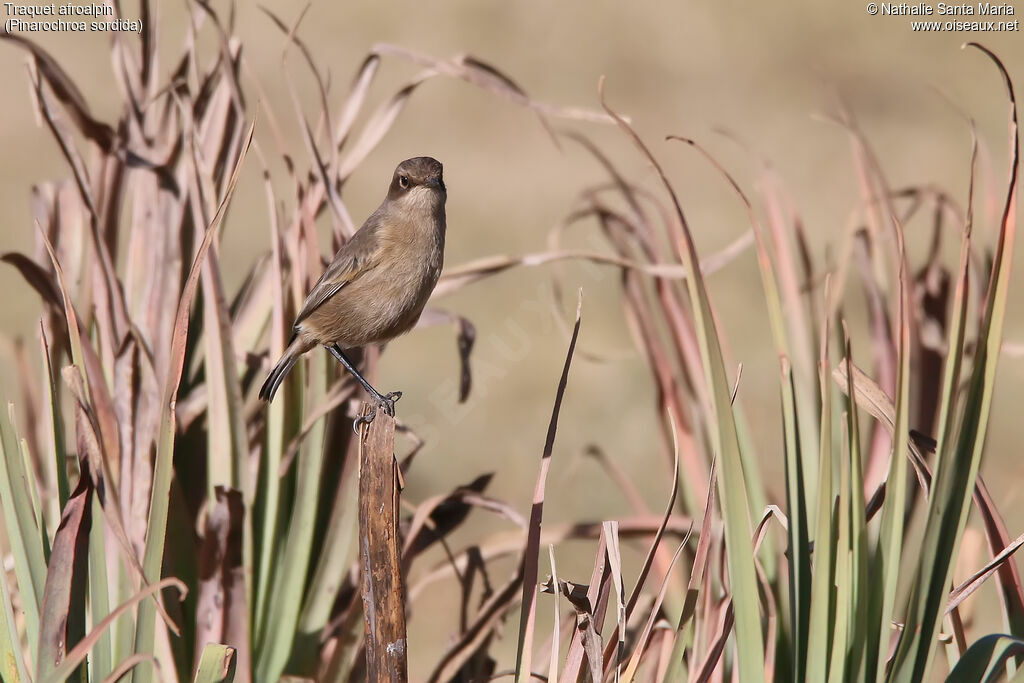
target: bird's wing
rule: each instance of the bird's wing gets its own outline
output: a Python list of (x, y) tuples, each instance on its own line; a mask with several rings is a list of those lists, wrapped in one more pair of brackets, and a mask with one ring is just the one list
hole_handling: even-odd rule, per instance
[(340, 291), (345, 285), (355, 280), (376, 265), (377, 239), (376, 231), (377, 215), (375, 212), (367, 221), (339, 251), (332, 262), (325, 270), (306, 298), (303, 306), (294, 323), (295, 328), (325, 302)]

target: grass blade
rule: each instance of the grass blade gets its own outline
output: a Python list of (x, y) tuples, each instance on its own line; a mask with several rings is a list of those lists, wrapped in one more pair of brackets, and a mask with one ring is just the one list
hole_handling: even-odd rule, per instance
[[(107, 542), (103, 519), (102, 505), (97, 496), (92, 499), (92, 515), (95, 522), (90, 530), (89, 541), (89, 559), (88, 572), (90, 613), (92, 624), (97, 622), (109, 615), (110, 603), (107, 559), (106, 550)], [(111, 673), (113, 665), (113, 648), (111, 632), (106, 632), (100, 638), (90, 657), (90, 676), (92, 680), (105, 678)]]
[(342, 475), (331, 511), (316, 567), (311, 577), (298, 627), (300, 642), (307, 641), (314, 643), (317, 635), (328, 623), (335, 600), (342, 584), (338, 577), (343, 575), (352, 562), (356, 545), (354, 541), (358, 526), (358, 457), (349, 446)]
[[(832, 441), (832, 400), (829, 346), (829, 318), (826, 314), (821, 320), (819, 375), (821, 399), (817, 500), (811, 585), (809, 627), (807, 650), (807, 680), (825, 680), (828, 663), (833, 645), (832, 637), (835, 561), (837, 550), (836, 528), (834, 518), (834, 499)], [(830, 293), (830, 285), (826, 282), (826, 302)]]
[[(37, 524), (37, 517), (29, 490), (35, 484), (25, 467), (12, 421), (8, 416), (0, 415), (0, 455), (3, 459), (3, 464), (0, 468), (0, 497), (8, 540), (13, 557), (21, 604), (25, 613), (27, 633), (32, 634), (40, 633), (40, 612), (43, 599), (47, 568), (41, 530)], [(37, 658), (37, 641), (30, 636), (29, 641), (32, 658)]]
[[(865, 671), (867, 680), (881, 680), (885, 675), (885, 667), (891, 640), (890, 625), (893, 620), (904, 536), (904, 519), (906, 503), (907, 459), (903, 456), (908, 450), (910, 409), (911, 327), (913, 320), (911, 293), (912, 281), (905, 246), (903, 229), (892, 206), (890, 192), (866, 143), (851, 122), (844, 120), (843, 124), (849, 131), (859, 172), (862, 192), (869, 204), (869, 217), (873, 222), (873, 234), (878, 236), (883, 217), (892, 229), (895, 246), (896, 294), (896, 374), (894, 435), (889, 454), (888, 472), (886, 478), (886, 494), (882, 507), (879, 536), (870, 570), (881, 588), (868, 592), (866, 666)], [(884, 279), (884, 274), (876, 272), (876, 277)], [(849, 404), (854, 409), (855, 400)]]
[[(867, 540), (864, 488), (864, 473), (858, 404), (852, 398), (848, 403), (846, 431), (847, 437), (848, 462), (844, 460), (843, 471), (849, 482), (848, 488), (844, 489), (849, 525), (849, 548), (841, 547), (841, 552), (849, 557), (848, 561), (850, 600), (849, 608), (850, 624), (846, 644), (848, 676), (852, 679), (860, 679), (863, 670), (866, 648), (870, 645), (867, 641), (869, 595), (873, 592), (867, 585), (869, 556)], [(855, 396), (853, 383), (852, 352), (848, 331), (844, 327), (844, 346), (847, 375), (847, 396)], [(898, 452), (894, 457), (901, 457)]]
[(669, 682), (683, 679), (683, 656), (686, 651), (693, 648), (696, 628), (694, 624), (700, 588), (704, 583), (704, 576), (707, 569), (711, 544), (711, 528), (714, 509), (714, 498), (716, 487), (716, 463), (712, 461), (702, 524), (682, 610), (676, 627), (675, 640), (671, 657), (671, 663), (664, 681)]
[(522, 591), (521, 586), (523, 565), (520, 563), (519, 569), (509, 582), (497, 590), (480, 608), (476, 617), (453, 644), (439, 657), (433, 670), (426, 680), (430, 683), (437, 683), (441, 681), (451, 681), (464, 665), (488, 638), (497, 632), (506, 616), (510, 613), (521, 597)]
[(117, 683), (123, 679), (135, 666), (144, 661), (151, 662), (159, 671), (159, 664), (153, 655), (149, 654), (134, 654), (125, 658), (121, 663), (117, 665), (109, 675), (102, 680), (103, 683)]
[[(127, 601), (118, 606), (105, 618), (93, 627), (92, 631), (75, 646), (57, 668), (48, 676), (39, 679), (40, 683), (64, 683), (69, 675), (81, 664), (106, 630), (123, 614), (140, 602), (145, 603), (149, 597), (167, 587), (175, 587), (179, 592), (182, 600), (187, 594), (187, 587), (179, 580), (171, 576), (151, 584), (134, 595)], [(150, 664), (156, 666), (154, 659)]]
[(6, 682), (17, 683), (29, 680), (22, 655), (22, 650), (18, 630), (13, 611), (10, 595), (5, 577), (0, 576), (0, 598), (2, 602), (0, 614), (0, 679)]
[[(85, 608), (85, 593), (88, 553), (88, 541), (91, 525), (93, 485), (88, 476), (82, 476), (76, 489), (63, 511), (60, 525), (54, 539), (42, 605), (36, 674), (42, 677), (50, 674), (63, 659), (69, 646), (78, 642), (84, 634)], [(73, 677), (85, 681), (84, 672), (80, 671)]]
[[(1005, 672), (1005, 662), (1011, 657), (1019, 657), (1024, 655), (1024, 640), (1001, 634), (993, 634), (981, 638), (968, 649), (951, 672), (947, 680), (954, 683), (973, 683), (1001, 681)], [(1019, 675), (1012, 680), (1019, 681)]]
[[(175, 407), (184, 364), (191, 306), (205, 258), (224, 216), (238, 179), (239, 173), (252, 139), (255, 126), (255, 120), (250, 126), (243, 146), (233, 169), (223, 198), (206, 232), (192, 265), (177, 308), (168, 374), (164, 386), (162, 412), (157, 443), (143, 563), (145, 579), (152, 585), (160, 579), (163, 560), (173, 462), (176, 418)], [(152, 653), (154, 648), (156, 607), (151, 601), (144, 601), (139, 608), (135, 643), (136, 651), (142, 653)], [(137, 683), (147, 683), (152, 679), (153, 665), (143, 662), (134, 673), (133, 680)]]
[[(614, 681), (619, 682), (621, 661), (624, 655), (626, 618), (624, 586), (623, 584), (621, 552), (619, 544), (618, 525), (617, 521), (607, 521), (602, 524), (604, 534), (608, 540), (607, 545), (609, 561), (616, 601), (616, 611), (617, 637), (615, 641), (613, 656), (610, 661), (605, 660), (610, 667), (614, 667)], [(610, 642), (608, 647), (613, 647)]]
[(551, 580), (554, 595), (552, 643), (548, 677), (548, 681), (552, 682), (556, 682), (558, 678), (559, 650), (561, 635), (560, 631), (559, 586), (553, 545), (549, 543), (549, 559), (551, 570)]
[(220, 644), (209, 644), (204, 647), (193, 683), (230, 683), (234, 680), (236, 665), (236, 652), (234, 648)]
[(232, 666), (238, 669), (241, 680), (251, 680), (247, 604), (246, 599), (243, 561), (244, 497), (240, 491), (217, 486), (206, 517), (201, 545), (198, 550), (199, 576), (196, 605), (195, 651), (206, 653), (210, 643), (231, 643)]
[(659, 164), (628, 123), (604, 103), (603, 79), (599, 88), (603, 107), (654, 168), (671, 199), (675, 210), (676, 248), (683, 263), (692, 275), (686, 279), (707, 384), (711, 391), (714, 429), (712, 435), (713, 448), (721, 464), (720, 488), (729, 570), (733, 595), (737, 597), (734, 608), (740, 679), (752, 682), (764, 680), (764, 647), (753, 550), (750, 543), (751, 529), (744, 472), (731, 398), (732, 394), (726, 372), (719, 338), (694, 243), (677, 196)]
[(636, 647), (621, 678), (628, 683), (632, 683), (644, 653), (647, 648), (655, 620), (659, 613), (670, 583), (671, 573), (689, 539), (685, 538), (672, 557), (669, 567), (655, 602), (649, 611), (648, 619), (638, 640)]
[(781, 357), (781, 378), (785, 447), (786, 497), (788, 520), (789, 589), (792, 667), (793, 680), (806, 680), (806, 665), (811, 605), (811, 576), (810, 553), (803, 461), (793, 373), (788, 358)]
[(57, 386), (50, 356), (50, 350), (44, 328), (41, 323), (40, 328), (42, 346), (47, 378), (47, 409), (51, 422), (52, 434), (59, 509), (63, 509), (70, 495), (70, 487), (67, 474), (66, 457), (63, 420), (61, 419), (59, 399), (57, 393)]
[[(678, 435), (674, 420), (669, 413), (668, 417), (673, 436), (673, 465), (672, 488), (663, 519), (653, 539), (633, 589), (625, 605), (624, 622), (628, 622), (640, 597), (651, 568), (653, 564), (677, 500), (679, 485), (679, 450)], [(620, 644), (625, 627), (625, 623), (616, 626), (616, 630), (613, 634), (614, 641)], [(611, 471), (623, 479), (623, 488), (628, 492), (631, 486), (621, 472)], [(604, 654), (606, 662), (611, 660), (611, 649), (612, 645), (610, 641)], [(614, 467), (613, 463), (607, 461), (608, 467)], [(606, 457), (601, 455), (602, 460)]]
[[(291, 653), (309, 567), (313, 536), (320, 498), (320, 483), (324, 466), (325, 424), (326, 416), (317, 421), (299, 456), (294, 503), (277, 571), (268, 604), (263, 639), (256, 647), (258, 653), (255, 671), (255, 680), (277, 680), (283, 672)], [(310, 382), (305, 405), (317, 405), (325, 398), (327, 379), (326, 354), (315, 354), (311, 359), (309, 372)], [(276, 472), (267, 472), (268, 476), (276, 476)]]
[(949, 602), (946, 608), (946, 614), (954, 609), (982, 585), (985, 580), (998, 570), (1000, 566), (1008, 562), (1012, 556), (1024, 543), (1024, 533), (1009, 544), (982, 568), (973, 574), (959, 586), (950, 593)]
[[(259, 494), (260, 502), (255, 511), (259, 516), (255, 522), (261, 532), (257, 540), (258, 556), (255, 568), (256, 575), (254, 591), (255, 597), (251, 631), (253, 643), (263, 643), (265, 620), (270, 593), (274, 552), (277, 547), (280, 526), (279, 513), (281, 489), (281, 478), (278, 473), (285, 444), (286, 406), (296, 406), (298, 402), (277, 401), (270, 404), (266, 410), (266, 445), (261, 464)], [(280, 358), (287, 344), (286, 328), (283, 260), (275, 199), (269, 171), (257, 146), (257, 156), (263, 165), (263, 175), (271, 233), (271, 267), (272, 305), (270, 324), (270, 354), (272, 358)]]
[(516, 663), (516, 683), (524, 683), (530, 680), (533, 642), (534, 621), (536, 617), (536, 604), (539, 552), (541, 536), (541, 525), (547, 476), (550, 467), (558, 419), (581, 323), (582, 289), (578, 294), (576, 319), (558, 386), (548, 428), (534, 495), (523, 559), (524, 568), (523, 593)]
[(983, 321), (977, 340), (977, 350), (956, 444), (946, 443), (939, 457), (929, 502), (929, 520), (922, 543), (921, 559), (908, 612), (905, 633), (895, 657), (892, 679), (896, 681), (926, 680), (932, 664), (937, 633), (948, 597), (948, 587), (971, 503), (971, 497), (984, 448), (1004, 324), (1016, 226), (1016, 201), (1019, 158), (1019, 143), (1016, 104), (1012, 82), (1003, 65), (994, 54), (978, 44), (971, 43), (994, 62), (1004, 81), (1011, 107), (1010, 133), (1011, 143), (1011, 167), (998, 244), (989, 280)]

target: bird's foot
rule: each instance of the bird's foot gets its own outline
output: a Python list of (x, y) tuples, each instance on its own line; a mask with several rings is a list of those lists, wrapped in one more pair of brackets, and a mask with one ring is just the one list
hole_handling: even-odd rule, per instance
[(372, 406), (367, 414), (362, 416), (357, 417), (353, 424), (353, 430), (358, 436), (360, 427), (363, 424), (369, 425), (375, 419), (378, 408), (383, 408), (385, 413), (393, 418), (395, 414), (395, 404), (402, 396), (402, 391), (396, 391), (383, 395), (378, 394), (375, 398), (377, 402)]
[(389, 416), (394, 417), (395, 413), (395, 404), (402, 396), (402, 391), (393, 391), (379, 398), (379, 405), (384, 407), (385, 411)]

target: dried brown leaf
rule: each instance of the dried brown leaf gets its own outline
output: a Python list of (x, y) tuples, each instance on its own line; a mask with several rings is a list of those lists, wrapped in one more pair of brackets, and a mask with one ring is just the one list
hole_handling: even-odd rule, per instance
[(372, 48), (372, 54), (396, 56), (448, 76), (462, 79), (487, 91), (534, 110), (541, 115), (577, 120), (604, 123), (610, 123), (612, 119), (603, 113), (577, 108), (553, 106), (531, 100), (521, 88), (512, 79), (490, 64), (469, 55), (458, 55), (449, 59), (438, 59), (425, 54), (394, 45), (381, 43)]
[(198, 589), (196, 611), (195, 652), (199, 655), (207, 643), (224, 643), (232, 646), (236, 650), (237, 674), (243, 681), (251, 678), (250, 670), (249, 641), (244, 569), (242, 559), (244, 504), (241, 492), (217, 486), (214, 493), (215, 498), (205, 517), (202, 539), (198, 552)]
[(113, 149), (115, 142), (115, 133), (110, 126), (94, 118), (83, 95), (73, 81), (51, 55), (38, 45), (17, 33), (11, 33), (6, 31), (0, 32), (0, 39), (10, 40), (30, 52), (33, 56), (38, 69), (59, 101), (64, 105), (81, 132), (108, 153)]
[(649, 640), (656, 620), (658, 616), (670, 583), (671, 573), (688, 541), (684, 539), (673, 555), (654, 604), (648, 610), (648, 619), (637, 641), (636, 647), (622, 676), (625, 681), (632, 681), (649, 644)]
[(492, 635), (519, 601), (522, 595), (521, 586), (523, 578), (523, 565), (520, 565), (516, 575), (504, 586), (493, 594), (482, 606), (473, 622), (461, 633), (455, 642), (439, 657), (434, 669), (426, 680), (430, 683), (436, 683), (440, 681), (449, 681), (478, 650), (481, 644)]
[(37, 675), (42, 677), (52, 672), (65, 657), (69, 646), (73, 646), (84, 636), (86, 581), (88, 570), (88, 552), (89, 534), (92, 522), (91, 511), (93, 488), (91, 478), (86, 474), (79, 479), (78, 485), (62, 511), (61, 521), (53, 540), (53, 546), (49, 560), (42, 603), (38, 639), (38, 660)]
[(476, 330), (473, 324), (466, 318), (446, 310), (434, 308), (428, 308), (423, 313), (416, 327), (427, 327), (439, 324), (454, 324), (456, 331), (456, 341), (460, 364), (459, 403), (467, 401), (472, 385), (472, 374), (470, 364), (470, 357), (476, 338)]
[(434, 74), (424, 73), (402, 87), (389, 101), (385, 103), (373, 113), (364, 127), (361, 135), (357, 138), (348, 154), (340, 161), (337, 174), (338, 182), (344, 183), (356, 168), (361, 165), (389, 130), (405, 106), (409, 98), (418, 86)]
[[(588, 658), (591, 677), (595, 680), (599, 680), (601, 671), (600, 658), (603, 654), (599, 648), (595, 654), (591, 652), (595, 638), (586, 631), (599, 633), (603, 627), (604, 613), (606, 609), (611, 575), (608, 565), (608, 558), (605, 532), (602, 524), (600, 528), (599, 542), (589, 585), (583, 586), (566, 581), (561, 582), (560, 589), (576, 612), (577, 621), (559, 683), (569, 683), (579, 678), (584, 657)], [(594, 678), (595, 664), (598, 676)]]
[[(520, 256), (496, 255), (487, 257), (446, 270), (434, 291), (434, 297), (440, 297), (451, 293), (479, 280), (519, 266), (538, 266), (565, 260), (581, 260), (636, 271), (659, 279), (683, 281), (688, 277), (685, 267), (679, 264), (667, 263), (646, 263), (616, 256), (592, 252), (567, 250), (563, 251), (553, 250)], [(717, 272), (741, 255), (752, 243), (752, 233), (748, 230), (725, 248), (701, 261), (702, 273), (709, 274)]]
[(95, 625), (90, 633), (77, 644), (67, 655), (59, 667), (49, 677), (40, 679), (41, 683), (61, 683), (79, 664), (84, 661), (90, 650), (94, 648), (100, 637), (114, 622), (135, 605), (162, 589), (173, 586), (177, 589), (182, 601), (188, 593), (187, 586), (181, 581), (174, 577), (168, 577), (144, 588), (113, 610), (101, 621)]
[[(678, 493), (679, 473), (679, 458), (678, 439), (674, 437), (674, 462), (671, 491), (662, 522), (657, 531), (645, 558), (636, 583), (624, 607), (623, 623), (618, 626), (611, 639), (618, 635), (620, 644), (624, 636), (625, 627), (633, 612), (659, 549), (660, 543), (672, 514)], [(665, 583), (662, 589), (662, 599), (668, 584), (668, 578), (676, 560), (672, 559), (664, 570)], [(605, 660), (610, 661), (610, 642), (605, 654)], [(669, 416), (672, 426), (673, 436), (677, 437), (674, 423)], [(681, 547), (684, 547), (689, 538), (689, 531), (684, 539)], [(617, 657), (616, 662), (621, 660)]]
[(1009, 563), (1013, 555), (1024, 543), (1024, 533), (1005, 547), (983, 567), (954, 589), (950, 594), (948, 603), (946, 607), (946, 614), (950, 613), (972, 594), (993, 574), (1002, 566)]
[(582, 301), (582, 290), (580, 290), (577, 304), (576, 321), (557, 389), (551, 417), (548, 428), (534, 495), (523, 558), (524, 570), (522, 607), (516, 664), (516, 674), (518, 678), (530, 672), (532, 656), (534, 623), (536, 616), (537, 581), (541, 532), (541, 525), (547, 478), (552, 456), (559, 414), (568, 380), (568, 375), (580, 328)]
[[(477, 501), (492, 479), (494, 473), (487, 473), (479, 476), (469, 483), (458, 487), (449, 494), (432, 497), (418, 505), (405, 535), (403, 551), (403, 563), (407, 570), (413, 559), (432, 544), (442, 539), (461, 525), (468, 516), (472, 508), (472, 504), (468, 502), (471, 496)], [(519, 525), (525, 529), (525, 523), (519, 517)], [(508, 508), (517, 518), (519, 514)]]
[(45, 302), (54, 306), (59, 310), (62, 308), (62, 299), (59, 289), (51, 275), (31, 258), (18, 252), (8, 252), (0, 256), (0, 260), (9, 264), (16, 268), (29, 285), (42, 297)]

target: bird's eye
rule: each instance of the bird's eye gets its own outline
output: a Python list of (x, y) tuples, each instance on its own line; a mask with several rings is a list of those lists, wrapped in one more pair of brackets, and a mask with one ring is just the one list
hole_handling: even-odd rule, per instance
[(408, 189), (410, 182), (408, 176), (404, 175), (399, 175), (399, 184), (402, 189)]

